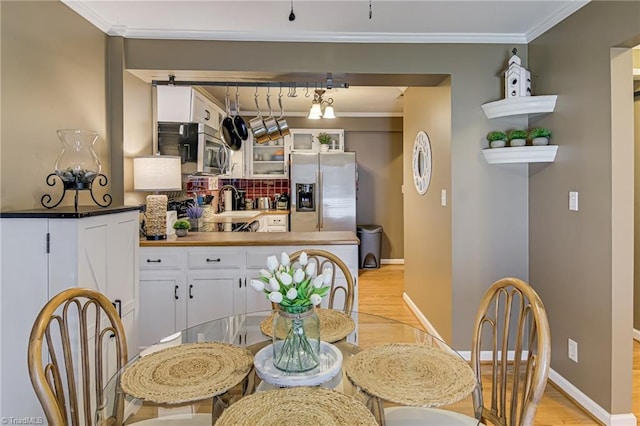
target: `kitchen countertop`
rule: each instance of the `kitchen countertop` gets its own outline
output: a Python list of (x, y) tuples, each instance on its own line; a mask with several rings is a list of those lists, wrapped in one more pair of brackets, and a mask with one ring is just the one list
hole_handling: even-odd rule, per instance
[(136, 210), (141, 210), (143, 206), (117, 206), (101, 207), (93, 205), (86, 206), (81, 204), (76, 211), (73, 206), (62, 206), (50, 209), (42, 208), (14, 211), (6, 211), (0, 212), (0, 218), (32, 218), (75, 219), (101, 215), (126, 212)]
[(190, 232), (184, 237), (168, 236), (166, 240), (148, 240), (140, 238), (140, 247), (157, 247), (222, 246), (280, 246), (303, 245), (348, 245), (359, 244), (359, 240), (354, 232), (347, 231), (327, 231), (323, 232)]

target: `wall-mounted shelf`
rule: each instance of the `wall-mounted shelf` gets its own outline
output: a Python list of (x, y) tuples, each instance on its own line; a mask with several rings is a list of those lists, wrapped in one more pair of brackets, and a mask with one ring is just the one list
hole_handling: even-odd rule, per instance
[(528, 118), (534, 117), (538, 115), (549, 113), (554, 111), (557, 98), (557, 95), (545, 95), (543, 96), (524, 96), (504, 99), (497, 101), (486, 103), (481, 105), (487, 118), (491, 119), (503, 117), (524, 116)]
[(488, 164), (526, 163), (539, 162), (554, 162), (558, 147), (557, 145), (546, 145), (544, 146), (529, 146), (517, 147), (491, 148), (483, 149), (482, 152)]

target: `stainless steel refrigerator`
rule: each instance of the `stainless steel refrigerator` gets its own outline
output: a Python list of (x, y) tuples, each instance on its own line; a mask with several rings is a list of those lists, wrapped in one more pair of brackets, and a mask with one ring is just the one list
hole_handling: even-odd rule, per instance
[(342, 153), (291, 153), (290, 181), (291, 189), (291, 231), (349, 231), (356, 232), (356, 163), (355, 152), (346, 152)]

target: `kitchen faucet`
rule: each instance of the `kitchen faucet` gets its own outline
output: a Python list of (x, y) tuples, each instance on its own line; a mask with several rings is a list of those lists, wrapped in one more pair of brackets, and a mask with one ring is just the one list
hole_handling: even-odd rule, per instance
[[(222, 211), (220, 209), (220, 201), (224, 198), (222, 193), (226, 190), (230, 190), (235, 194), (234, 196), (236, 200), (240, 197), (239, 196), (237, 189), (232, 185), (228, 184), (227, 185), (223, 185), (219, 190), (218, 207), (218, 211)], [(226, 206), (225, 204), (225, 210), (229, 211), (232, 210), (232, 206)]]

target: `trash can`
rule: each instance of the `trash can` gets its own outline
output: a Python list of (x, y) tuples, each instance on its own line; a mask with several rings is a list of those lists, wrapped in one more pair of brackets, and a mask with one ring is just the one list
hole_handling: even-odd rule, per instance
[(383, 229), (382, 226), (376, 225), (357, 225), (357, 235), (360, 240), (359, 251), (359, 269), (370, 268), (380, 268), (380, 257), (382, 233)]

